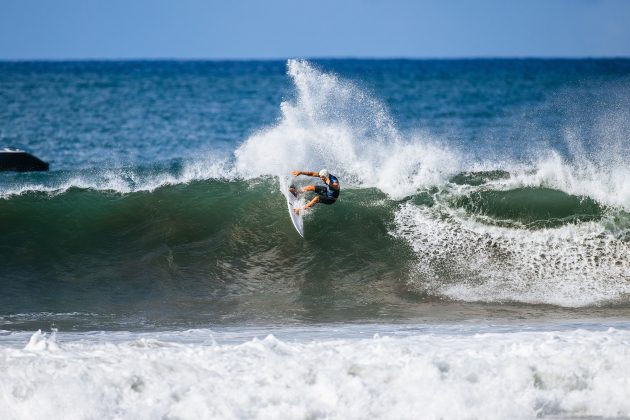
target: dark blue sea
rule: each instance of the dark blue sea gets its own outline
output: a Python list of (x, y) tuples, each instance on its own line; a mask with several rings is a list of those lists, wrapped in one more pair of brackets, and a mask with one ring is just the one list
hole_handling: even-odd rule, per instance
[[(470, 59), (460, 60), (127, 61), (0, 62), (0, 146), (21, 148), (50, 163), (49, 172), (0, 172), (0, 386), (0, 417), (8, 419), (55, 418), (185, 419), (212, 418), (308, 419), (389, 418), (403, 419), (630, 418), (630, 136), (630, 59)], [(304, 239), (291, 225), (285, 195), (288, 184), (303, 186), (319, 182), (316, 177), (291, 177), (291, 170), (318, 171), (324, 167), (341, 180), (341, 196), (333, 206), (318, 205), (304, 214)]]

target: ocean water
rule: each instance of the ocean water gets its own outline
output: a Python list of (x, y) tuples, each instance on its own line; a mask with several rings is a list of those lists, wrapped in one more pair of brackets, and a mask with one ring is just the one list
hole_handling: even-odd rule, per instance
[[(170, 418), (443, 418), (630, 418), (630, 152), (630, 60), (505, 60), (304, 60), (245, 62), (166, 61), (0, 62), (0, 147), (22, 147), (51, 164), (49, 173), (0, 173), (0, 410), (0, 417), (9, 419)], [(339, 177), (343, 189), (336, 205), (316, 207), (305, 216), (305, 239), (300, 238), (291, 225), (282, 191), (291, 182), (304, 186), (315, 179), (290, 177), (291, 169), (315, 171), (325, 167)]]

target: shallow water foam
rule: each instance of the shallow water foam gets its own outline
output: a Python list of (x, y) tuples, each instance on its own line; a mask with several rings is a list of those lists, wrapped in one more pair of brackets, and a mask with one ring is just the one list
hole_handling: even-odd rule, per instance
[(0, 414), (7, 419), (108, 417), (146, 419), (159, 417), (198, 418), (255, 418), (259, 419), (320, 417), (337, 419), (374, 418), (482, 418), (487, 419), (589, 416), (617, 417), (630, 415), (630, 381), (630, 331), (610, 329), (606, 331), (586, 331), (480, 333), (471, 335), (425, 334), (397, 338), (376, 335), (371, 339), (320, 339), (302, 342), (281, 340), (272, 336), (236, 344), (186, 344), (143, 337), (115, 344), (106, 342), (107, 336), (80, 338), (70, 341), (36, 332), (24, 349), (3, 345), (0, 349), (0, 365), (4, 373), (0, 381)]

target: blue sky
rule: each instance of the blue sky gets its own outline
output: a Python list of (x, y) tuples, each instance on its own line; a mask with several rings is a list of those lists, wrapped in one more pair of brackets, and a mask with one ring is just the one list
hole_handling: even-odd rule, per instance
[(407, 57), (411, 58), (474, 57), (572, 57), (630, 56), (630, 0), (444, 0), (440, 1), (406, 0), (104, 0), (0, 0), (0, 59), (180, 58), (201, 59), (231, 59), (309, 57)]

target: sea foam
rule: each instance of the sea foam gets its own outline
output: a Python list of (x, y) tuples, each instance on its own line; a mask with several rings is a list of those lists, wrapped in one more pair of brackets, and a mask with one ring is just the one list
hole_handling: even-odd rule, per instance
[(49, 345), (29, 345), (24, 349), (3, 345), (0, 349), (0, 416), (5, 419), (54, 418), (107, 418), (136, 419), (169, 418), (193, 419), (206, 418), (300, 419), (306, 418), (355, 419), (363, 418), (528, 419), (544, 417), (622, 417), (630, 415), (630, 353), (630, 331), (610, 329), (606, 331), (513, 332), (466, 334), (424, 334), (401, 337), (375, 336), (370, 339), (335, 338), (306, 341), (284, 341), (272, 336), (234, 344), (192, 344), (140, 338), (110, 343), (102, 333), (97, 340), (88, 336), (66, 341), (36, 333), (31, 341), (47, 341)]
[(566, 225), (558, 228), (534, 230), (499, 227), (481, 223), (463, 212), (445, 206), (423, 207), (406, 202), (396, 213), (393, 235), (408, 242), (417, 256), (417, 263), (409, 279), (410, 286), (425, 293), (466, 301), (497, 302), (507, 301), (568, 306), (581, 306), (622, 301), (630, 294), (630, 260), (630, 244), (609, 231), (601, 221)]

